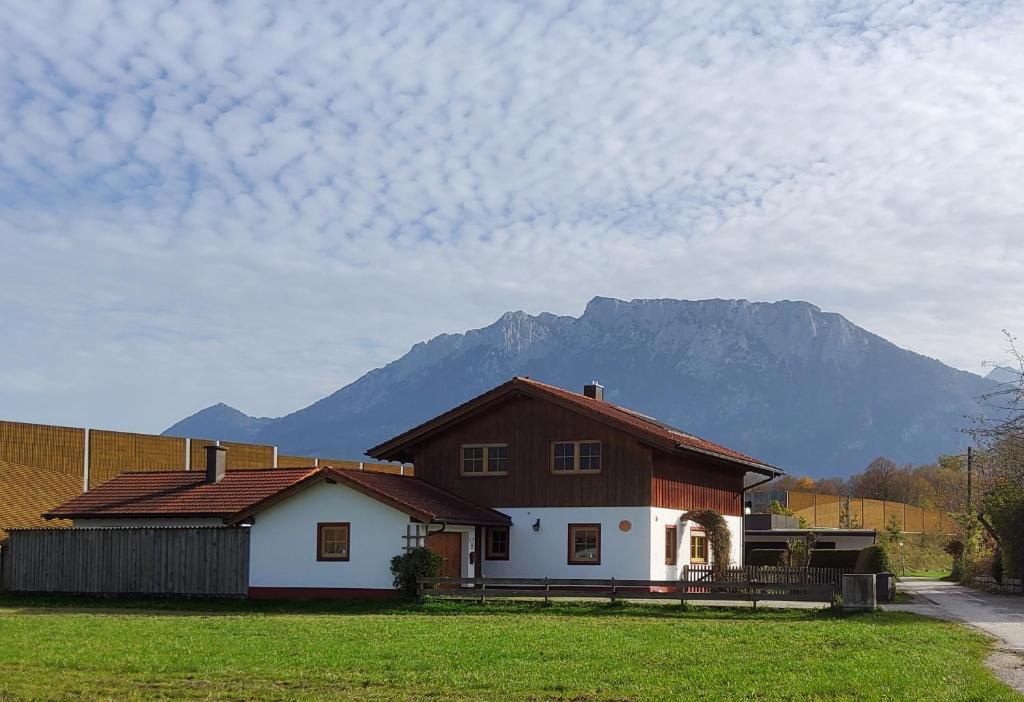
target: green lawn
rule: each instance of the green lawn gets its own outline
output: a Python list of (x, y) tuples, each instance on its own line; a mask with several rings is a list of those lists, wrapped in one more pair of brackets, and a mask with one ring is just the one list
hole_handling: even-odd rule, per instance
[(1022, 700), (991, 677), (981, 662), (989, 647), (983, 636), (956, 625), (895, 613), (842, 616), (812, 611), (682, 610), (678, 607), (576, 603), (544, 607), (527, 603), (474, 605), (436, 602), (421, 606), (168, 602), (127, 606), (109, 601), (63, 602), (0, 597), (0, 700), (157, 699), (277, 700), (312, 699), (377, 700), (732, 700)]

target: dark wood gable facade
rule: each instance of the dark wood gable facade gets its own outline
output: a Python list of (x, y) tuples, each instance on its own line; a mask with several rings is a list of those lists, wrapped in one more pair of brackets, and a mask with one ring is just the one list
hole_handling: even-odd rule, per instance
[[(523, 392), (497, 392), (509, 384), (477, 398), (486, 400), (473, 407), (475, 400), (435, 420), (409, 432), (367, 452), (374, 457), (413, 462), (417, 478), (489, 507), (564, 507), (649, 506), (688, 510), (710, 508), (727, 515), (742, 515), (744, 475), (750, 468), (728, 459), (699, 452), (677, 450), (654, 435), (650, 439), (607, 416), (563, 401), (567, 392), (522, 379), (509, 382), (522, 384)], [(595, 471), (553, 471), (554, 444), (562, 442), (595, 442), (600, 444), (600, 469)], [(464, 471), (464, 447), (496, 447), (501, 453), (500, 470), (495, 473)], [(549, 397), (545, 388), (562, 394)]]

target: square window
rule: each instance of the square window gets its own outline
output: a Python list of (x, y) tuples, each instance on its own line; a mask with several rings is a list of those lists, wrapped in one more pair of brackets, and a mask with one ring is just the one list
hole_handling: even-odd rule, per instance
[(600, 534), (601, 528), (600, 524), (569, 524), (568, 529), (568, 564), (579, 565), (599, 565), (601, 560), (601, 543)]
[(462, 450), (462, 472), (465, 474), (480, 473), (484, 473), (484, 447), (480, 446), (464, 446)]
[(579, 461), (579, 470), (583, 471), (590, 470), (599, 471), (601, 467), (601, 446), (600, 442), (587, 441), (589, 442), (580, 442), (579, 447), (580, 458)]
[(553, 446), (553, 470), (558, 471), (571, 471), (575, 470), (576, 443), (572, 442), (555, 442)]
[(497, 472), (507, 472), (510, 464), (510, 455), (508, 445), (495, 445), (487, 447), (486, 472), (494, 473)]
[(348, 561), (350, 553), (350, 523), (317, 523), (317, 561)]
[(508, 560), (509, 556), (509, 531), (508, 527), (489, 527), (487, 530), (487, 536), (485, 552), (485, 557), (489, 560)]

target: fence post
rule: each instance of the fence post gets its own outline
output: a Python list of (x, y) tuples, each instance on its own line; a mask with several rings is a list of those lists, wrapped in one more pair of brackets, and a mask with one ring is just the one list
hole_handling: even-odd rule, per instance
[(546, 576), (544, 579), (544, 602), (546, 605), (549, 604), (549, 597), (550, 587), (549, 578)]
[(485, 600), (486, 582), (482, 582), (481, 585), (480, 603), (482, 606), (485, 602)]
[(614, 581), (614, 577), (612, 577), (611, 580), (612, 581), (611, 592), (610, 603), (614, 604), (616, 600), (616, 586)]

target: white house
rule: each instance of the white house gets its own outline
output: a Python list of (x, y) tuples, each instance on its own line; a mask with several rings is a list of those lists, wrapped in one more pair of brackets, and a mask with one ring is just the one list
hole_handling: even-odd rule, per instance
[(415, 477), (326, 467), (224, 471), (224, 448), (209, 446), (207, 472), (126, 472), (49, 512), (45, 517), (72, 519), (75, 526), (246, 526), (249, 530), (249, 592), (252, 597), (386, 596), (393, 593), (389, 561), (407, 548), (424, 544), (443, 557), (442, 575), (456, 577), (484, 576), (675, 580), (685, 565), (710, 563), (710, 546), (702, 527), (683, 518), (688, 511), (715, 510), (724, 516), (732, 536), (731, 562), (743, 561), (743, 496), (751, 475), (770, 479), (782, 471), (750, 457), (604, 401), (596, 382), (579, 395), (526, 378), (516, 378), (368, 451), (375, 458), (415, 463)]

